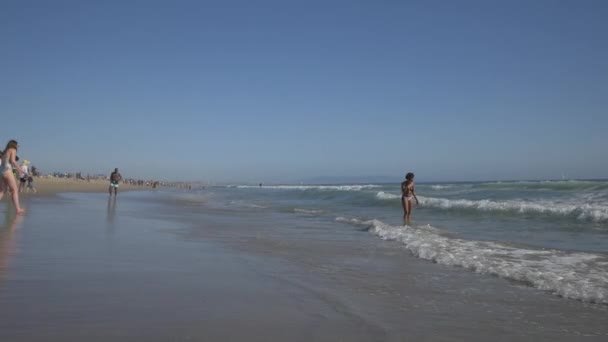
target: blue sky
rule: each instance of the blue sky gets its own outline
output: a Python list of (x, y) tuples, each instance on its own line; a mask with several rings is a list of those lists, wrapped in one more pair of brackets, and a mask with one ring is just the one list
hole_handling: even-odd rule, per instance
[(418, 181), (530, 179), (581, 178), (608, 178), (608, 110), (608, 2), (604, 1), (84, 1), (5, 1), (0, 2), (0, 94), (1, 142), (15, 137), (22, 145), (19, 154), (44, 171), (106, 172), (119, 166), (124, 176), (171, 180), (297, 182), (320, 176), (335, 177), (387, 176), (400, 180), (406, 171), (415, 171)]

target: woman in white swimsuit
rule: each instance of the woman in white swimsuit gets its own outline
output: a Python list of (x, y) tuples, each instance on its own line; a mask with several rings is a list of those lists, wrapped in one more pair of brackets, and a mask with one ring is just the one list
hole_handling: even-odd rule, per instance
[(10, 140), (7, 145), (2, 155), (0, 169), (0, 200), (1, 200), (7, 187), (10, 188), (11, 192), (12, 200), (15, 206), (17, 214), (22, 214), (26, 211), (19, 206), (19, 193), (15, 178), (12, 171), (13, 167), (19, 171), (19, 166), (16, 160), (16, 156), (18, 145), (17, 141), (13, 140)]
[(404, 211), (404, 226), (410, 222), (412, 209), (413, 209), (413, 200), (415, 199), (417, 206), (419, 203), (415, 193), (414, 178), (414, 174), (410, 172), (406, 176), (406, 181), (402, 182), (401, 185), (402, 196), (401, 197), (402, 206)]

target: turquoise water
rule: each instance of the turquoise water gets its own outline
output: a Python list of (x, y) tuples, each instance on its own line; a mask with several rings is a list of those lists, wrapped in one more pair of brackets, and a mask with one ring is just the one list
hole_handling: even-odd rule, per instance
[(330, 230), (338, 231), (348, 229), (367, 230), (377, 238), (399, 241), (416, 256), (436, 262), (519, 281), (562, 296), (591, 302), (608, 303), (608, 181), (523, 181), (514, 182), (416, 184), (420, 204), (413, 212), (412, 224), (402, 227), (402, 212), (400, 200), (399, 184), (329, 185), (292, 185), (258, 186), (234, 185), (171, 193), (174, 199), (188, 202), (206, 209), (251, 212), (273, 212), (294, 225), (307, 221), (312, 229), (316, 222), (330, 223)]

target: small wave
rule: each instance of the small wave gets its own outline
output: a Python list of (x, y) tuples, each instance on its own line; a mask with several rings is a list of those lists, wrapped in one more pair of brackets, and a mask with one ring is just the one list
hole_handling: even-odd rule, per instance
[(308, 215), (318, 215), (324, 213), (324, 211), (322, 210), (314, 210), (306, 209), (294, 208), (293, 211), (294, 213), (298, 213)]
[(376, 219), (365, 221), (353, 218), (337, 217), (336, 221), (367, 227), (369, 231), (385, 240), (393, 240), (403, 243), (416, 257), (451, 266), (459, 266), (480, 273), (492, 274), (504, 278), (523, 282), (539, 289), (551, 292), (564, 297), (588, 302), (608, 304), (608, 274), (606, 270), (607, 257), (601, 255), (588, 253), (572, 253), (556, 250), (537, 250), (517, 248), (493, 242), (473, 241), (451, 238), (440, 235), (439, 231), (430, 226), (419, 228), (404, 226), (392, 226)]
[(545, 180), (543, 181), (528, 181), (492, 182), (480, 183), (476, 185), (483, 188), (504, 189), (504, 190), (515, 189), (542, 190), (569, 191), (600, 190), (604, 189), (608, 189), (608, 182), (604, 181), (576, 180)]
[(520, 201), (502, 201), (480, 200), (467, 200), (463, 199), (451, 200), (442, 198), (422, 197), (419, 196), (420, 203), (424, 205), (446, 209), (453, 208), (467, 208), (485, 211), (513, 211), (521, 213), (533, 213), (548, 214), (568, 216), (575, 216), (581, 220), (588, 220), (596, 222), (608, 221), (608, 207), (603, 205), (558, 203), (551, 201), (532, 202)]
[(431, 185), (431, 188), (434, 190), (441, 190), (453, 188), (453, 185)]
[(384, 200), (400, 199), (400, 196), (398, 195), (392, 194), (381, 191), (376, 194), (377, 199), (378, 198)]
[[(576, 204), (562, 203), (551, 201), (530, 202), (521, 200), (498, 201), (484, 200), (449, 199), (418, 196), (421, 205), (426, 206), (444, 209), (452, 209), (456, 208), (469, 209), (484, 211), (492, 211), (528, 213), (546, 214), (568, 216), (574, 216), (580, 220), (586, 220), (596, 222), (601, 222), (608, 221), (608, 206), (599, 204)], [(391, 200), (401, 198), (397, 195), (383, 192), (377, 192), (376, 197), (382, 200)]]
[(245, 185), (239, 185), (235, 187), (240, 188), (248, 188), (269, 189), (292, 190), (315, 190), (346, 191), (360, 191), (366, 189), (377, 188), (381, 186), (375, 185), (370, 184), (368, 185), (285, 185), (263, 186), (264, 187)]

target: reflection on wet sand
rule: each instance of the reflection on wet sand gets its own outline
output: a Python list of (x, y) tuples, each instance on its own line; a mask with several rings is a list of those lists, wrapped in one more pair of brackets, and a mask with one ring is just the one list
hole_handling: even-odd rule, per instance
[(113, 234), (115, 227), (116, 205), (116, 197), (114, 196), (110, 196), (108, 197), (107, 208), (107, 213), (106, 217), (107, 229), (106, 231), (108, 236), (114, 235)]
[(11, 257), (14, 255), (15, 243), (15, 233), (24, 216), (13, 213), (6, 213), (4, 222), (0, 226), (0, 284), (6, 277), (8, 272), (8, 268)]

